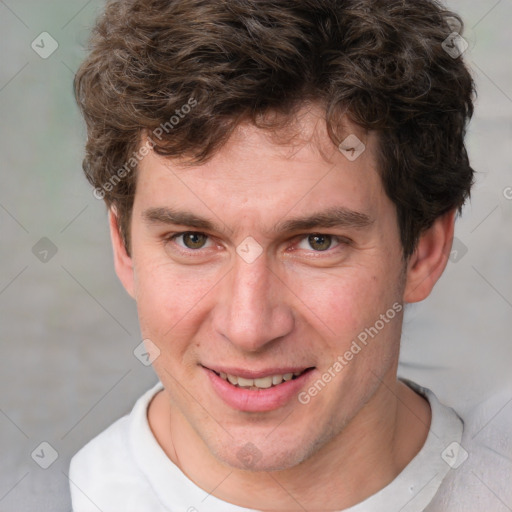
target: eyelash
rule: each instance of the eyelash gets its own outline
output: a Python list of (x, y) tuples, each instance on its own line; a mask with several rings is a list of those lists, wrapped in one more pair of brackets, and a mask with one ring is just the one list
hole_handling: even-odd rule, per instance
[[(310, 251), (311, 253), (319, 256), (323, 254), (332, 254), (335, 250), (345, 246), (350, 246), (353, 242), (346, 237), (338, 236), (327, 233), (313, 232), (295, 236), (294, 239), (299, 240), (293, 245), (296, 246), (310, 236), (315, 235), (327, 236), (331, 237), (333, 242), (337, 244), (332, 248), (330, 247), (324, 251), (316, 251), (312, 249)], [(203, 232), (197, 231), (185, 231), (181, 232), (175, 233), (165, 236), (164, 243), (173, 242), (181, 253), (188, 255), (199, 254), (206, 248), (192, 249), (181, 246), (176, 243), (176, 239), (185, 235), (192, 234), (197, 234), (207, 236), (207, 241), (212, 241), (212, 237)], [(295, 250), (295, 246), (292, 250)]]
[(207, 237), (207, 241), (211, 241), (211, 237), (205, 233), (198, 231), (184, 231), (169, 235), (165, 238), (164, 242), (171, 242), (175, 243), (178, 247), (180, 251), (185, 252), (188, 254), (193, 253), (197, 253), (204, 248), (198, 249), (191, 249), (178, 245), (175, 241), (176, 239), (185, 235), (194, 234), (203, 235)]

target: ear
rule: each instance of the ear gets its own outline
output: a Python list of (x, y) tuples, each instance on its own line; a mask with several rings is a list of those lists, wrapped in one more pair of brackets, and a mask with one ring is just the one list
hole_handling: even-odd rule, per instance
[(432, 226), (423, 233), (419, 239), (417, 247), (408, 262), (407, 269), (406, 283), (404, 293), (404, 301), (410, 303), (418, 302), (425, 299), (431, 292), (434, 286), (442, 274), (446, 266), (450, 253), (453, 240), (456, 209), (453, 209), (435, 220)]
[(116, 273), (128, 294), (133, 298), (135, 298), (134, 285), (134, 274), (132, 258), (127, 253), (119, 228), (117, 214), (112, 208), (109, 211), (109, 218), (110, 232), (113, 250), (114, 264)]

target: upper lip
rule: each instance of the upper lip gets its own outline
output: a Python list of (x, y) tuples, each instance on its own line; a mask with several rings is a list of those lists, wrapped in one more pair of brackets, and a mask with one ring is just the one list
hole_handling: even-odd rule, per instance
[(258, 370), (253, 370), (245, 368), (213, 366), (201, 365), (205, 368), (213, 371), (219, 374), (223, 373), (239, 377), (250, 379), (254, 379), (277, 375), (283, 375), (289, 373), (301, 372), (314, 367), (310, 366), (277, 367)]

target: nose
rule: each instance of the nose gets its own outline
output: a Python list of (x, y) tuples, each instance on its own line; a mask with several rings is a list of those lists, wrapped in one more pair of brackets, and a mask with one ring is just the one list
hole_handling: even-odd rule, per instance
[(222, 282), (221, 288), (218, 292), (214, 316), (214, 327), (219, 334), (243, 351), (252, 352), (260, 351), (266, 346), (290, 333), (294, 326), (294, 317), (290, 299), (290, 292), (279, 278), (267, 265), (264, 253), (254, 262), (248, 263), (238, 256), (231, 271)]

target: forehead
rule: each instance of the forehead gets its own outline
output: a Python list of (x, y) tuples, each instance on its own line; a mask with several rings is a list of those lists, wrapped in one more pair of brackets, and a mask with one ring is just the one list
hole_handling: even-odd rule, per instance
[[(283, 131), (274, 134), (250, 124), (240, 124), (228, 141), (204, 164), (190, 165), (188, 161), (160, 156), (151, 151), (139, 165), (134, 211), (157, 206), (184, 208), (205, 216), (216, 216), (226, 223), (248, 218), (261, 223), (272, 222), (273, 213), (281, 219), (287, 211), (299, 216), (321, 208), (343, 207), (371, 214), (377, 212), (384, 198), (376, 160), (377, 137), (375, 133), (367, 133), (347, 121), (344, 125), (342, 139), (348, 142), (340, 150), (327, 135), (324, 118), (314, 111), (309, 111), (298, 117), (296, 122)], [(354, 144), (357, 151), (347, 151)]]

